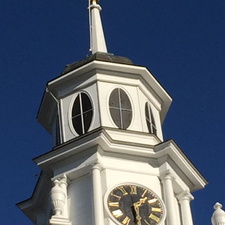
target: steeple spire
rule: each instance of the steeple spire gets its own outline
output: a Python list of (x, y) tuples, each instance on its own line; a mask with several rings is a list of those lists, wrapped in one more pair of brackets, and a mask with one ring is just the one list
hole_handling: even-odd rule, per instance
[(99, 0), (88, 0), (89, 2), (89, 13), (90, 31), (90, 50), (92, 53), (93, 54), (97, 52), (102, 52), (106, 53), (107, 51), (107, 49), (105, 41), (103, 29), (101, 21), (100, 13), (101, 9), (100, 5), (98, 4)]

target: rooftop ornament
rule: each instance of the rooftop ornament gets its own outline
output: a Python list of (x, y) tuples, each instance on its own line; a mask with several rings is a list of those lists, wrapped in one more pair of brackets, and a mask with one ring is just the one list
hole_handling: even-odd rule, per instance
[(100, 15), (101, 7), (98, 3), (99, 3), (99, 0), (89, 0), (89, 8), (88, 6), (89, 11), (90, 37), (90, 50), (94, 55), (96, 52), (100, 52), (107, 53), (107, 49), (106, 45), (105, 40), (103, 29)]
[(211, 219), (212, 225), (225, 225), (225, 213), (222, 209), (222, 205), (221, 204), (217, 202), (214, 206), (215, 211), (214, 212)]

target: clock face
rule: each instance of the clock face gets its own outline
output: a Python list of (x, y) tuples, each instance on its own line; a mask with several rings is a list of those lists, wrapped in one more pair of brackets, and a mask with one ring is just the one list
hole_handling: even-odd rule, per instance
[(126, 184), (115, 187), (108, 195), (107, 198), (107, 206), (110, 213), (114, 220), (118, 222), (123, 225), (158, 225), (163, 221), (165, 217), (165, 213), (164, 206), (162, 202), (156, 194), (150, 190), (144, 187), (133, 184)]

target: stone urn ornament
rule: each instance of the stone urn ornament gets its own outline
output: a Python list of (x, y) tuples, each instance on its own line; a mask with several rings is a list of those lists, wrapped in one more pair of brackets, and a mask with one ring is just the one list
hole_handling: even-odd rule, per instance
[(50, 197), (51, 195), (51, 200), (53, 211), (55, 216), (61, 216), (64, 209), (65, 201), (66, 196), (64, 192), (60, 186), (60, 182), (56, 179), (53, 183), (54, 183), (54, 185), (52, 189), (51, 190)]

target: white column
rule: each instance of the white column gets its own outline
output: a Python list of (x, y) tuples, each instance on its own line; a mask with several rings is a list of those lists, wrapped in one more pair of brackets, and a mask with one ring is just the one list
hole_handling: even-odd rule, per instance
[(100, 164), (95, 164), (92, 169), (93, 185), (93, 196), (94, 220), (94, 224), (97, 225), (104, 225), (104, 221), (103, 204), (102, 193), (101, 172), (102, 168)]
[(179, 201), (181, 209), (182, 225), (193, 225), (192, 215), (190, 205), (190, 201), (194, 199), (194, 198), (190, 193), (190, 192), (186, 190), (186, 191), (183, 192), (178, 195), (177, 198)]
[(172, 174), (168, 173), (161, 176), (161, 178), (163, 186), (164, 197), (167, 213), (167, 218), (166, 216), (167, 224), (168, 225), (177, 225), (177, 217), (175, 208), (174, 195), (173, 186), (172, 182), (173, 178)]

